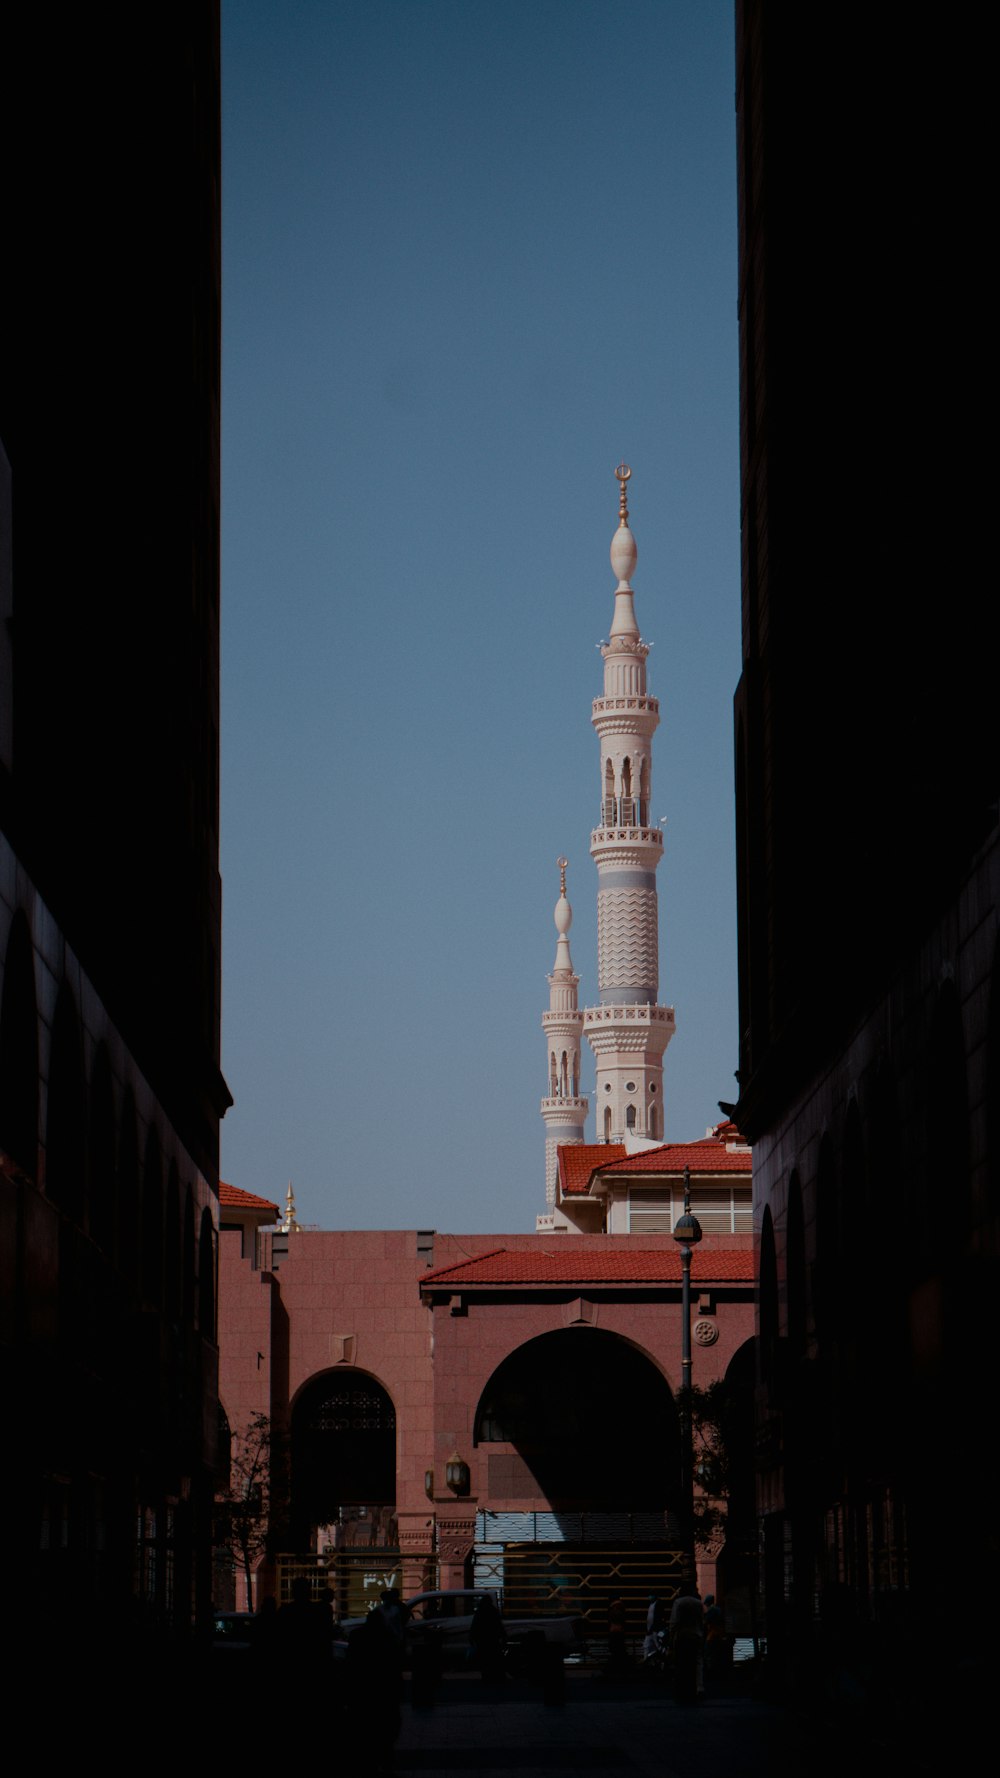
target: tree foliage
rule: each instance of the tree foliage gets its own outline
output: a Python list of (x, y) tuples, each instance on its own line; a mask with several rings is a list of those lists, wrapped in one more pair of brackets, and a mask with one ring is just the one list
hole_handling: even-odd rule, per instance
[(720, 1379), (703, 1388), (698, 1386), (678, 1392), (677, 1403), (682, 1420), (690, 1414), (693, 1476), (697, 1485), (693, 1503), (694, 1537), (697, 1545), (704, 1548), (710, 1545), (725, 1528), (733, 1477), (733, 1405), (731, 1393), (725, 1379)]
[(271, 1509), (272, 1469), (276, 1452), (276, 1436), (266, 1415), (255, 1411), (242, 1428), (238, 1428), (232, 1433), (228, 1487), (216, 1496), (216, 1540), (221, 1546), (229, 1549), (242, 1564), (245, 1577), (248, 1607), (253, 1610), (252, 1572), (254, 1563), (265, 1551)]

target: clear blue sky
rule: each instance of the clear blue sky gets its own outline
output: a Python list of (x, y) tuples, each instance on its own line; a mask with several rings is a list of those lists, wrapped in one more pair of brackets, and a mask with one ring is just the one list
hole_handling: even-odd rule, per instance
[(664, 1080), (668, 1137), (699, 1136), (734, 1092), (737, 1045), (731, 703), (740, 668), (734, 35), (730, 0), (281, 0), (223, 0), (223, 636), (222, 683), (223, 1066), (236, 1102), (223, 1123), (223, 1177), (272, 1196), (293, 1179), (301, 1220), (327, 1227), (425, 1226), (468, 1231), (530, 1229), (543, 1201), (545, 1050), (540, 1024), (555, 947), (556, 856), (567, 853), (582, 1004), (596, 1000), (596, 872), (587, 850), (599, 798), (598, 745), (589, 720), (614, 600), (608, 550), (618, 511), (613, 466), (625, 454), (639, 559), (633, 587), (662, 716), (654, 747), (653, 814), (668, 818), (660, 873), (660, 997), (678, 1012)]

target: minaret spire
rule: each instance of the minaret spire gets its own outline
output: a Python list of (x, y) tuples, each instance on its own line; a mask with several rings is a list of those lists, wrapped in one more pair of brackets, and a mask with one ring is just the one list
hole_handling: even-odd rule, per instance
[(639, 553), (629, 524), (627, 488), (632, 471), (623, 460), (614, 471), (619, 484), (619, 522), (611, 544), (610, 561), (617, 580), (614, 615), (608, 641), (602, 645), (604, 694), (593, 702), (592, 721), (600, 740), (601, 776), (600, 823), (591, 836), (591, 854), (598, 868), (598, 954), (600, 1006), (585, 1009), (584, 1028), (597, 1062), (597, 1141), (622, 1141), (628, 1136), (663, 1141), (663, 1054), (675, 1028), (673, 1008), (658, 1005), (658, 916), (655, 872), (662, 856), (663, 834), (650, 818), (652, 738), (659, 721), (659, 705), (647, 692), (646, 663), (649, 650), (637, 627), (631, 582)]
[(579, 977), (574, 973), (569, 942), (572, 912), (566, 893), (567, 858), (561, 856), (556, 863), (560, 873), (560, 892), (553, 915), (558, 935), (554, 968), (548, 979), (550, 989), (548, 1010), (543, 1014), (542, 1023), (546, 1038), (548, 1093), (541, 1101), (541, 1112), (546, 1128), (546, 1202), (549, 1209), (554, 1206), (558, 1162), (557, 1153), (559, 1143), (579, 1143), (584, 1141), (584, 1127), (589, 1108), (587, 1099), (579, 1095), (581, 1034), (584, 1014), (578, 1008)]
[(281, 1222), (280, 1227), (283, 1232), (301, 1232), (301, 1226), (297, 1221), (293, 1189), (291, 1180), (289, 1180), (286, 1196), (286, 1204), (284, 1216)]

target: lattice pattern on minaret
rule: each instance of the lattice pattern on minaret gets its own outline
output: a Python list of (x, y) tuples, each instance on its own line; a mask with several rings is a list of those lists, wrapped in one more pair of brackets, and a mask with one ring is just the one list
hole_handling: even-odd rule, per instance
[(656, 890), (616, 888), (598, 891), (598, 930), (599, 988), (603, 996), (607, 989), (639, 990), (655, 1001), (658, 978), (658, 925)]

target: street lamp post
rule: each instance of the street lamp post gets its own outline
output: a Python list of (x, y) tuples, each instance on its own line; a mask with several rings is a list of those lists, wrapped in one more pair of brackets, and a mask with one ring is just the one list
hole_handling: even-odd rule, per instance
[(681, 1485), (681, 1511), (684, 1553), (692, 1568), (692, 1584), (694, 1577), (693, 1465), (693, 1424), (692, 1407), (691, 1290), (690, 1281), (692, 1250), (702, 1240), (702, 1228), (690, 1209), (690, 1175), (687, 1165), (684, 1170), (684, 1203), (682, 1215), (674, 1226), (673, 1237), (680, 1247), (682, 1270), (682, 1347), (681, 1370), (682, 1374), (681, 1447), (680, 1479)]

